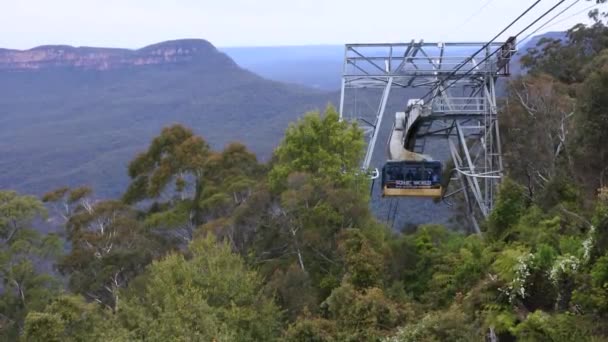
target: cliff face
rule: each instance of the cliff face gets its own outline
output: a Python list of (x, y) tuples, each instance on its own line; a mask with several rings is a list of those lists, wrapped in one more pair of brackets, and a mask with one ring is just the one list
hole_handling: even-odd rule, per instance
[(26, 50), (16, 50), (0, 49), (0, 71), (38, 70), (47, 68), (68, 67), (92, 70), (106, 70), (134, 66), (186, 63), (186, 62), (201, 61), (208, 63), (220, 62), (228, 64), (234, 64), (231, 60), (220, 52), (211, 44), (205, 40), (192, 39), (169, 41), (152, 45), (137, 50), (64, 46), (42, 46)]

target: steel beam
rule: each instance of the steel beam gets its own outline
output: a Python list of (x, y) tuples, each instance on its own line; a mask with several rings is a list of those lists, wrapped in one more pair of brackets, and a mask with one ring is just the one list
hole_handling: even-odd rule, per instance
[(363, 165), (363, 170), (368, 170), (370, 166), (373, 153), (379, 132), (379, 128), (382, 122), (382, 121), (390, 93), (392, 86), (392, 78), (390, 78), (383, 92), (380, 104), (377, 115), (377, 119), (374, 126), (374, 130), (371, 138)]
[[(413, 88), (433, 90), (431, 101), (426, 101), (424, 120), (452, 123), (449, 128), (425, 132), (446, 137), (456, 168), (456, 177), (461, 183), (463, 197), (469, 207), (468, 214), (475, 230), (479, 234), (478, 221), (488, 215), (493, 206), (495, 190), (503, 174), (495, 83), (498, 77), (508, 76), (504, 57), (500, 62), (493, 52), (504, 47), (505, 43), (488, 44), (485, 53), (474, 59), (471, 54), (487, 44), (476, 42), (432, 43), (412, 40), (408, 43), (347, 44), (345, 48), (343, 76), (341, 88), (340, 107), (341, 119), (366, 123), (369, 140), (367, 152), (362, 164), (365, 169), (370, 168), (373, 154), (392, 88), (398, 89)], [(381, 92), (378, 109), (362, 113), (357, 112), (357, 101), (368, 101), (370, 94), (357, 99), (357, 91), (368, 93), (375, 89)], [(454, 145), (455, 140), (460, 145), (462, 157)], [(356, 103), (348, 109), (349, 99)]]

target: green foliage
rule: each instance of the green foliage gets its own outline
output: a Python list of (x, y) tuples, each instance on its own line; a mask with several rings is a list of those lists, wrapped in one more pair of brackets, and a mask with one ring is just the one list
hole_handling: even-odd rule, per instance
[(430, 312), (420, 319), (413, 322), (399, 329), (397, 333), (393, 336), (384, 340), (386, 342), (417, 342), (422, 341), (426, 342), (453, 341), (469, 341), (480, 340), (481, 336), (472, 325), (466, 314), (457, 306), (453, 306), (447, 310), (436, 312)]
[[(287, 181), (289, 175), (295, 172), (307, 173), (316, 178), (329, 179), (341, 186), (351, 186), (357, 182), (364, 182), (364, 178), (360, 177), (356, 171), (363, 153), (364, 143), (362, 132), (355, 126), (339, 119), (339, 115), (333, 107), (328, 107), (322, 117), (318, 112), (308, 113), (296, 124), (290, 126), (287, 130), (283, 141), (275, 152), (276, 162), (269, 175), (270, 183), (272, 188), (279, 191), (285, 189)], [(366, 188), (365, 184), (361, 184), (361, 189)]]
[[(561, 127), (561, 134), (549, 134), (553, 137), (559, 137), (560, 146), (567, 146), (567, 154), (573, 158), (561, 164), (568, 172), (559, 180), (550, 180), (555, 188), (549, 191), (548, 200), (554, 204), (556, 199), (565, 200), (558, 192), (569, 189), (562, 187), (563, 180), (576, 176), (578, 181), (576, 187), (583, 191), (587, 198), (608, 180), (606, 168), (608, 164), (608, 153), (606, 149), (605, 132), (607, 128), (606, 109), (608, 105), (603, 95), (608, 86), (606, 64), (608, 60), (608, 28), (603, 21), (605, 16), (599, 16), (599, 12), (595, 12), (592, 16), (594, 24), (587, 26), (580, 24), (569, 30), (565, 41), (553, 40), (544, 40), (539, 43), (539, 48), (531, 50), (529, 54), (522, 59), (524, 66), (528, 67), (535, 78), (544, 77), (547, 73), (569, 87), (568, 94), (560, 98), (575, 97), (576, 105), (572, 113), (572, 120), (563, 119), (556, 121)], [(521, 158), (527, 160), (542, 160), (551, 154), (532, 153), (530, 158)], [(558, 111), (553, 110), (553, 115), (559, 118)], [(551, 125), (542, 125), (546, 127), (551, 133)], [(528, 173), (528, 177), (537, 170)], [(542, 136), (542, 134), (536, 134), (532, 136)], [(525, 96), (535, 96), (529, 93)], [(520, 129), (526, 130), (525, 125)]]
[(310, 340), (325, 341), (371, 341), (378, 340), (385, 336), (408, 316), (412, 314), (407, 308), (388, 299), (380, 288), (369, 288), (365, 290), (358, 290), (348, 282), (344, 282), (341, 286), (335, 289), (322, 305), (326, 318), (301, 318), (289, 328), (287, 335), (289, 341), (306, 341)]
[(332, 342), (339, 340), (336, 338), (337, 332), (336, 322), (330, 320), (319, 318), (301, 318), (289, 327), (285, 335), (285, 341), (294, 342)]
[[(464, 235), (448, 231), (445, 227), (434, 225), (421, 226), (414, 234), (403, 237), (401, 243), (394, 245), (394, 249), (391, 268), (396, 269), (393, 279), (403, 282), (405, 291), (417, 299), (422, 299), (429, 288), (433, 287), (440, 291), (445, 291), (445, 297), (433, 295), (430, 300), (441, 302), (452, 297), (464, 283), (460, 283), (464, 276), (460, 274), (454, 278), (451, 268), (456, 261), (456, 254), (460, 254), (464, 241)], [(466, 269), (471, 266), (473, 271), (477, 266), (461, 264), (463, 272), (467, 273)], [(469, 276), (477, 277), (473, 274), (469, 273), (465, 278)], [(462, 251), (463, 255), (469, 252)]]
[(30, 312), (26, 319), (23, 337), (23, 341), (58, 341), (75, 342), (98, 341), (128, 341), (129, 333), (121, 328), (108, 313), (98, 309), (96, 304), (85, 302), (83, 298), (78, 296), (63, 295), (56, 298), (41, 312)]
[(31, 341), (44, 342), (42, 341), (57, 342), (62, 341), (61, 337), (64, 327), (59, 317), (49, 314), (32, 312), (27, 316), (25, 339)]
[(46, 216), (46, 210), (40, 201), (32, 196), (22, 196), (13, 191), (0, 191), (0, 276), (2, 280), (2, 290), (0, 294), (0, 337), (6, 339), (14, 339), (23, 326), (23, 321), (29, 310), (35, 310), (41, 308), (49, 298), (55, 294), (59, 287), (59, 281), (50, 275), (39, 271), (37, 267), (44, 259), (51, 259), (59, 254), (61, 246), (59, 238), (54, 235), (43, 236), (32, 227), (32, 221)]
[(493, 210), (488, 219), (487, 226), (487, 235), (493, 239), (500, 240), (507, 238), (509, 230), (513, 225), (517, 223), (519, 219), (526, 207), (526, 199), (522, 187), (508, 178), (501, 183), (499, 193)]
[(553, 341), (557, 342), (576, 341), (594, 341), (591, 335), (593, 324), (586, 319), (566, 314), (551, 315), (541, 311), (535, 311), (527, 316), (525, 320), (512, 329), (511, 331), (518, 341)]
[(504, 158), (510, 178), (525, 187), (527, 196), (532, 200), (536, 200), (537, 204), (544, 205), (547, 199), (556, 200), (550, 196), (558, 192), (563, 183), (567, 183), (568, 173), (572, 167), (569, 146), (576, 106), (576, 102), (569, 86), (544, 73), (516, 77), (508, 83), (506, 98), (500, 121), (501, 137), (504, 148)]
[(358, 230), (351, 230), (344, 231), (344, 236), (339, 246), (344, 256), (348, 282), (360, 290), (372, 287), (376, 287), (382, 285), (382, 281), (384, 268), (382, 256), (373, 249), (365, 236)]
[(594, 24), (586, 26), (582, 24), (578, 24), (571, 28), (567, 33), (567, 39), (563, 40), (559, 39), (546, 39), (539, 41), (537, 47), (529, 50), (527, 55), (522, 58), (522, 63), (525, 67), (529, 68), (531, 73), (547, 73), (552, 75), (561, 81), (568, 84), (581, 82), (585, 76), (584, 67), (598, 54), (604, 49), (608, 47), (608, 29), (602, 21), (596, 17)]
[[(233, 220), (227, 219), (238, 209), (244, 206), (263, 174), (263, 168), (257, 161), (256, 157), (243, 144), (231, 143), (221, 152), (211, 151), (205, 141), (190, 130), (180, 125), (175, 125), (164, 129), (152, 142), (146, 152), (142, 153), (130, 163), (129, 170), (132, 181), (130, 188), (122, 198), (127, 203), (138, 202), (146, 199), (155, 201), (147, 210), (145, 224), (149, 230), (163, 236), (170, 236), (173, 244), (182, 247), (193, 239), (195, 235), (211, 232), (222, 238), (227, 238), (238, 248), (244, 249), (251, 238), (248, 231), (236, 231)], [(202, 232), (195, 231), (202, 227)]]
[(548, 244), (555, 247), (559, 245), (558, 237), (563, 228), (566, 223), (564, 219), (560, 216), (549, 216), (536, 206), (532, 206), (527, 211), (522, 214), (518, 223), (510, 230), (510, 239), (516, 237), (521, 243), (532, 247), (542, 244)]
[(71, 251), (58, 262), (59, 270), (64, 274), (69, 276), (69, 286), (71, 290), (88, 298), (100, 302), (115, 311), (119, 308), (118, 294), (119, 290), (126, 287), (130, 280), (142, 272), (146, 265), (151, 262), (153, 258), (163, 254), (166, 247), (154, 236), (150, 234), (137, 219), (136, 212), (128, 206), (118, 201), (101, 201), (90, 207), (79, 207), (66, 224), (67, 238), (71, 245)]
[[(358, 168), (364, 145), (362, 133), (357, 127), (341, 121), (333, 108), (329, 107), (322, 118), (319, 113), (310, 113), (287, 130), (285, 138), (276, 151), (267, 176), (270, 190), (265, 200), (267, 213), (262, 220), (255, 244), (256, 258), (264, 262), (263, 269), (270, 274), (275, 273), (276, 266), (284, 269), (297, 263), (301, 271), (307, 274), (314, 285), (309, 289), (319, 302), (326, 298), (332, 290), (340, 285), (344, 270), (344, 264), (349, 257), (354, 277), (363, 277), (357, 281), (363, 286), (379, 282), (375, 278), (378, 273), (365, 271), (366, 263), (355, 261), (355, 252), (347, 253), (348, 248), (340, 250), (340, 246), (345, 247), (341, 238), (348, 238), (341, 233), (344, 229), (351, 228), (361, 229), (373, 224), (367, 196), (367, 181)], [(373, 253), (366, 245), (361, 251)], [(300, 314), (291, 312), (291, 316)]]
[(606, 100), (605, 93), (608, 88), (608, 50), (603, 50), (588, 66), (589, 73), (579, 88), (578, 96), (579, 110), (575, 119), (575, 137), (576, 149), (575, 154), (577, 162), (580, 166), (579, 171), (580, 176), (587, 180), (586, 183), (594, 193), (600, 186), (608, 181), (608, 151), (605, 147), (608, 143), (605, 132), (608, 128), (608, 100)]
[(261, 280), (256, 273), (248, 270), (242, 259), (237, 255), (233, 254), (227, 244), (219, 243), (210, 235), (208, 238), (194, 241), (189, 247), (189, 260), (178, 254), (168, 255), (164, 260), (153, 263), (144, 276), (143, 294), (135, 291), (128, 293), (123, 307), (119, 314), (125, 327), (134, 334), (135, 338), (150, 341), (228, 340), (233, 341), (273, 340), (277, 337), (280, 312), (270, 299), (265, 298), (261, 290)]
[(61, 222), (65, 223), (74, 215), (76, 211), (80, 210), (84, 207), (90, 206), (91, 198), (93, 191), (90, 187), (82, 186), (77, 188), (61, 187), (46, 193), (42, 197), (43, 202), (51, 206), (54, 210), (53, 214), (61, 218)]
[(577, 303), (581, 305), (587, 310), (591, 311), (604, 316), (608, 313), (608, 255), (605, 255), (597, 260), (589, 272), (589, 277), (582, 280), (579, 289), (575, 290), (573, 294), (573, 300)]
[[(226, 238), (240, 251), (244, 253), (254, 239), (252, 235), (257, 222), (251, 222), (246, 213), (267, 203), (266, 201), (254, 202), (263, 198), (265, 191), (259, 184), (265, 176), (263, 165), (259, 164), (255, 155), (248, 150), (244, 145), (237, 143), (231, 143), (220, 153), (212, 152), (205, 165), (205, 174), (202, 180), (203, 189), (197, 204), (201, 218), (199, 223), (203, 223), (202, 230), (203, 235), (210, 232), (221, 238)], [(258, 212), (257, 215), (263, 214)]]
[(453, 237), (460, 246), (457, 250), (448, 250), (435, 265), (432, 277), (428, 284), (429, 288), (427, 294), (423, 296), (425, 302), (433, 303), (436, 306), (445, 306), (464, 294), (481, 279), (489, 267), (492, 253), (488, 251), (479, 237), (475, 236), (465, 238)]
[[(563, 175), (560, 174), (552, 178), (545, 184), (545, 188), (543, 190), (535, 200), (535, 203), (545, 210), (549, 210), (557, 206), (564, 206), (573, 210), (577, 210), (581, 202), (585, 198), (582, 196), (584, 188), (581, 188), (580, 184), (574, 184), (571, 179), (568, 179), (569, 176)], [(581, 169), (576, 167), (574, 172), (577, 172)]]
[(32, 196), (21, 196), (13, 191), (0, 191), (0, 237), (5, 243), (9, 244), (20, 230), (27, 229), (22, 226), (24, 225), (28, 225), (30, 221), (37, 217), (46, 215), (46, 210), (41, 202), (36, 198)]
[[(195, 340), (224, 341), (467, 341), (476, 340), (567, 341), (606, 340), (608, 333), (603, 323), (608, 317), (608, 200), (605, 182), (606, 127), (604, 90), (608, 87), (603, 23), (595, 27), (572, 30), (568, 43), (551, 45), (544, 56), (528, 56), (532, 72), (509, 86), (508, 118), (503, 121), (507, 171), (512, 178), (504, 179), (482, 235), (466, 236), (437, 225), (423, 225), (406, 234), (396, 234), (375, 220), (369, 210), (368, 183), (358, 166), (364, 147), (361, 130), (342, 121), (331, 106), (324, 114), (310, 113), (289, 128), (271, 163), (262, 166), (245, 146), (234, 142), (221, 151), (211, 151), (204, 140), (182, 125), (169, 126), (128, 166), (132, 182), (122, 201), (91, 201), (89, 188), (59, 188), (42, 198), (64, 219), (70, 251), (57, 265), (67, 278), (71, 292), (82, 296), (58, 295), (51, 278), (37, 272), (36, 261), (48, 254), (59, 241), (53, 235), (44, 237), (30, 230), (33, 220), (44, 217), (45, 210), (38, 199), (0, 191), (0, 265), (4, 282), (0, 305), (1, 338), (52, 341), (191, 341)], [(574, 56), (582, 57), (580, 61), (563, 60)], [(565, 70), (551, 70), (563, 62)]]
[(608, 255), (605, 255), (597, 260), (593, 268), (590, 273), (592, 280), (594, 286), (601, 288), (606, 288), (608, 285)]
[(311, 311), (315, 311), (318, 307), (317, 291), (315, 290), (314, 285), (308, 273), (305, 272), (295, 263), (286, 268), (285, 270), (278, 268), (274, 272), (269, 278), (266, 284), (265, 292), (275, 297), (275, 301), (284, 311), (287, 320), (291, 322), (296, 321), (299, 315)]
[(187, 179), (193, 177), (197, 179), (201, 176), (209, 150), (208, 144), (202, 138), (195, 136), (191, 130), (181, 125), (175, 125), (163, 129), (160, 135), (154, 138), (147, 151), (138, 155), (129, 165), (129, 175), (132, 179), (132, 183), (124, 196), (124, 200), (128, 203), (133, 203), (148, 198), (158, 198), (171, 182), (178, 193), (185, 192)]

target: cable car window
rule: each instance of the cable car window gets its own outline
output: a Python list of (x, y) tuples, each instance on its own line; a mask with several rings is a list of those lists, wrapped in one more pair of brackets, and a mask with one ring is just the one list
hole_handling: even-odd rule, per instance
[(383, 183), (387, 188), (402, 189), (422, 189), (439, 188), (441, 185), (441, 163), (437, 162), (414, 162), (406, 161), (404, 162), (390, 162), (385, 165), (383, 172)]

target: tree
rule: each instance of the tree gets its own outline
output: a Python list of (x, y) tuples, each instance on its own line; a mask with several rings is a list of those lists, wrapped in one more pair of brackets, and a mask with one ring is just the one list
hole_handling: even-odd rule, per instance
[(171, 254), (164, 259), (153, 263), (141, 280), (141, 286), (131, 289), (119, 315), (123, 326), (134, 334), (134, 338), (149, 341), (187, 341), (198, 340), (213, 341), (270, 341), (275, 340), (279, 331), (280, 313), (272, 301), (263, 295), (260, 276), (248, 269), (242, 259), (231, 251), (227, 243), (220, 243), (211, 235), (204, 239), (197, 239), (190, 244), (188, 260), (182, 254)]
[(523, 190), (520, 185), (509, 179), (504, 179), (500, 187), (498, 197), (495, 206), (488, 219), (487, 224), (487, 235), (494, 239), (508, 239), (509, 229), (515, 225), (523, 214), (526, 208), (526, 199)]
[(148, 232), (137, 219), (137, 214), (133, 209), (121, 202), (112, 200), (98, 202), (91, 206), (82, 206), (76, 210), (66, 225), (67, 238), (71, 245), (71, 250), (58, 264), (60, 272), (69, 276), (69, 284), (71, 290), (108, 307), (115, 311), (119, 309), (119, 300), (120, 290), (126, 287), (131, 279), (141, 273), (144, 269), (154, 258), (164, 254), (168, 247)]
[(318, 299), (313, 282), (308, 273), (302, 271), (297, 263), (293, 263), (284, 269), (277, 267), (269, 277), (264, 289), (269, 295), (274, 297), (276, 302), (284, 311), (284, 315), (288, 322), (296, 322), (300, 316), (312, 312), (316, 312), (318, 308)]
[(348, 229), (342, 235), (339, 245), (339, 250), (343, 256), (346, 270), (346, 278), (351, 285), (360, 290), (373, 287), (380, 287), (383, 281), (384, 267), (384, 263), (383, 256), (376, 252), (368, 240), (361, 231), (354, 229)]
[(339, 120), (339, 116), (332, 107), (328, 107), (323, 117), (318, 113), (309, 113), (287, 130), (284, 140), (276, 150), (268, 177), (271, 192), (270, 221), (262, 231), (257, 246), (260, 254), (264, 255), (264, 260), (274, 260), (289, 266), (293, 257), (303, 272), (309, 273), (313, 282), (320, 285), (324, 297), (330, 293), (332, 288), (339, 285), (342, 272), (337, 248), (339, 232), (344, 228), (365, 226), (372, 220), (368, 207), (367, 189), (368, 181), (359, 168), (359, 163), (362, 156), (364, 143), (362, 132), (355, 126)]
[[(187, 182), (192, 181), (197, 182), (202, 175), (205, 161), (209, 150), (208, 145), (201, 137), (195, 136), (191, 130), (178, 124), (164, 128), (159, 136), (154, 138), (147, 151), (139, 154), (129, 165), (129, 175), (133, 180), (124, 197), (127, 202), (134, 202), (148, 198), (159, 198), (165, 190), (174, 191), (185, 196), (201, 190)], [(173, 185), (173, 189), (167, 189), (167, 185)]]
[(483, 340), (482, 334), (479, 333), (471, 323), (470, 317), (465, 314), (460, 306), (454, 305), (448, 309), (436, 312), (429, 312), (422, 317), (398, 329), (397, 333), (383, 341), (388, 342), (402, 342), (431, 341), (466, 341)]
[(119, 326), (112, 315), (106, 311), (102, 310), (94, 303), (87, 303), (81, 296), (63, 295), (52, 300), (43, 311), (29, 313), (26, 318), (23, 337), (24, 341), (58, 342), (119, 341), (130, 341), (129, 333)]
[[(201, 228), (204, 233), (213, 233), (219, 238), (227, 238), (233, 246), (244, 254), (253, 241), (257, 224), (251, 224), (249, 216), (257, 217), (260, 213), (252, 212), (252, 208), (259, 208), (264, 206), (264, 191), (259, 185), (265, 176), (264, 167), (258, 163), (256, 156), (240, 143), (231, 143), (221, 152), (212, 152), (207, 160), (205, 176), (203, 180), (204, 188), (198, 203), (204, 224)], [(254, 203), (249, 202), (253, 196)]]
[(520, 183), (526, 185), (528, 194), (533, 199), (538, 192), (543, 191), (555, 176), (568, 176), (573, 164), (569, 154), (571, 141), (572, 119), (575, 114), (575, 101), (568, 93), (568, 87), (546, 74), (521, 77), (509, 83), (504, 115), (501, 120), (501, 128), (504, 139), (505, 160), (507, 164), (509, 175)]
[(512, 329), (513, 334), (518, 341), (596, 341), (592, 335), (593, 331), (593, 323), (586, 318), (563, 314), (551, 315), (539, 310), (534, 312), (526, 317), (525, 321), (519, 324)]
[(55, 213), (59, 218), (62, 224), (67, 223), (75, 212), (76, 211), (82, 208), (90, 211), (93, 202), (90, 198), (93, 192), (91, 188), (84, 186), (72, 189), (68, 187), (61, 187), (47, 193), (42, 196), (42, 201), (51, 205)]
[(588, 275), (579, 280), (579, 288), (573, 292), (573, 301), (582, 307), (584, 310), (592, 312), (600, 317), (604, 317), (608, 316), (608, 253), (598, 259), (592, 267)]
[[(569, 164), (563, 164), (570, 172), (562, 177), (567, 179), (573, 174), (583, 185), (579, 187), (587, 200), (591, 199), (599, 188), (608, 180), (608, 151), (605, 147), (607, 144), (603, 133), (606, 129), (606, 102), (603, 95), (607, 85), (607, 72), (605, 66), (608, 59), (608, 27), (606, 26), (607, 12), (596, 8), (588, 13), (593, 22), (589, 25), (579, 24), (570, 29), (565, 40), (540, 40), (538, 48), (531, 50), (522, 60), (524, 66), (528, 67), (532, 78), (546, 78), (548, 74), (553, 78), (569, 86), (567, 90), (569, 96), (576, 98), (576, 110), (572, 117), (562, 115), (568, 112), (554, 111), (553, 117), (558, 120), (560, 116), (571, 120), (571, 127), (558, 134), (554, 134), (554, 125), (544, 124), (548, 134), (563, 140), (563, 144), (553, 144), (568, 156)], [(526, 163), (529, 159), (543, 161), (552, 155), (548, 153), (531, 153), (529, 158), (522, 158)], [(533, 98), (538, 98), (532, 90), (529, 94), (532, 103), (539, 101)], [(533, 151), (544, 144), (529, 144)], [(527, 137), (541, 137), (547, 134), (532, 134)], [(597, 4), (604, 4), (606, 0), (596, 0)], [(564, 100), (569, 97), (564, 94), (560, 98)], [(560, 103), (559, 97), (553, 103)], [(523, 131), (527, 125), (522, 125)], [(562, 125), (567, 128), (569, 124)], [(565, 146), (566, 150), (561, 149)]]
[[(601, 13), (597, 8), (589, 12), (589, 16), (594, 22), (588, 26), (581, 23), (577, 24), (567, 31), (567, 35), (565, 41), (561, 39), (541, 39), (535, 48), (529, 49), (528, 54), (522, 57), (521, 61), (524, 67), (528, 68), (530, 73), (534, 74), (539, 73), (546, 73), (567, 84), (581, 83), (585, 77), (583, 69), (592, 59), (604, 49), (608, 47), (608, 28), (603, 21), (606, 19), (606, 12)], [(601, 4), (607, 2), (604, 0), (589, 0)]]
[(178, 210), (167, 213), (172, 220), (172, 224), (179, 223), (175, 219), (179, 219), (180, 236), (189, 242), (193, 237), (193, 231), (200, 223), (200, 208), (198, 204), (203, 190), (203, 178), (205, 171), (205, 164), (209, 155), (209, 146), (201, 137), (197, 136), (189, 129), (181, 125), (174, 125), (163, 129), (160, 135), (154, 138), (147, 151), (140, 153), (129, 165), (129, 175), (132, 181), (123, 197), (125, 203), (135, 203), (146, 199), (161, 200), (165, 205), (157, 205), (157, 208), (170, 211), (176, 202), (181, 206)]
[(0, 191), (0, 274), (3, 288), (0, 294), (0, 336), (9, 339), (14, 339), (23, 327), (23, 321), (28, 311), (38, 309), (59, 289), (59, 282), (50, 275), (39, 271), (44, 260), (57, 255), (61, 249), (59, 238), (55, 235), (42, 236), (31, 226), (34, 220), (45, 217), (46, 211), (41, 202), (33, 196), (24, 196), (12, 191)]
[(312, 340), (331, 341), (374, 341), (386, 336), (400, 324), (404, 323), (406, 316), (412, 314), (408, 309), (393, 302), (387, 298), (382, 290), (374, 287), (363, 290), (358, 290), (346, 281), (339, 287), (333, 290), (331, 294), (322, 304), (325, 312), (324, 317), (318, 318), (301, 317), (296, 324), (291, 325), (287, 333), (288, 341), (308, 341)]
[(608, 49), (604, 51), (596, 57), (587, 68), (588, 74), (585, 80), (580, 86), (578, 94), (579, 113), (575, 118), (575, 151), (577, 171), (587, 188), (588, 192), (594, 195), (599, 188), (608, 184), (608, 138), (605, 133), (608, 129), (608, 101), (604, 93), (608, 90)]
[(271, 187), (276, 190), (285, 189), (289, 175), (296, 172), (310, 174), (315, 178), (328, 179), (341, 186), (356, 186), (356, 182), (361, 182), (361, 191), (367, 188), (359, 175), (358, 166), (363, 155), (364, 143), (362, 131), (355, 125), (339, 120), (339, 115), (333, 107), (327, 107), (323, 117), (317, 112), (308, 113), (295, 124), (291, 125), (286, 131), (284, 139), (275, 152), (275, 162), (269, 176)]

